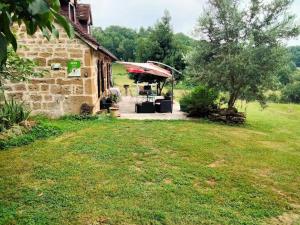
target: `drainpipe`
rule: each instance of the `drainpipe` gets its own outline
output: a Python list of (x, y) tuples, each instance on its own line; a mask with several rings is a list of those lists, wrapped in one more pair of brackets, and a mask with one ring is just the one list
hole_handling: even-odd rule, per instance
[(173, 113), (174, 103), (174, 85), (175, 77), (174, 76), (175, 72), (176, 71), (172, 70), (172, 87), (171, 91), (172, 95), (171, 100), (172, 100), (171, 109), (171, 113)]

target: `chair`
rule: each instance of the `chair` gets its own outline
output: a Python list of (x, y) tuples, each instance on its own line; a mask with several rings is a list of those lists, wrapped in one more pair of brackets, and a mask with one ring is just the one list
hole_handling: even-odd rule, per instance
[(155, 113), (155, 107), (153, 103), (151, 102), (144, 102), (140, 103), (137, 103), (136, 106), (136, 110), (135, 108), (136, 113)]
[(172, 111), (172, 100), (166, 100), (160, 99), (155, 101), (155, 108), (156, 112), (161, 113), (171, 113)]
[(109, 109), (112, 105), (113, 102), (112, 101), (110, 98), (105, 99), (104, 97), (102, 100), (101, 98), (100, 105), (100, 109), (105, 109), (109, 110)]

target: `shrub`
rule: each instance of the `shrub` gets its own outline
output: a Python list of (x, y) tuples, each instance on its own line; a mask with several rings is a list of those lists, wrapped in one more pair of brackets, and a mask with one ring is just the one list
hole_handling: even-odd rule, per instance
[(267, 101), (270, 102), (276, 103), (280, 103), (281, 101), (281, 93), (279, 92), (274, 91), (270, 91), (268, 92), (267, 92), (265, 96)]
[(300, 103), (300, 82), (293, 82), (295, 83), (288, 84), (284, 89), (282, 93), (282, 101), (285, 102)]
[(80, 111), (80, 115), (85, 115), (83, 116), (90, 115), (91, 115), (93, 110), (93, 106), (91, 106), (86, 103), (85, 103), (81, 105)]
[(64, 116), (60, 119), (66, 120), (77, 121), (81, 121), (98, 120), (99, 118), (99, 116), (97, 115), (90, 115), (84, 114), (86, 115), (70, 115)]
[(113, 103), (117, 103), (120, 102), (121, 98), (121, 96), (115, 93), (112, 93), (112, 95), (111, 93), (109, 97)]
[(191, 93), (184, 96), (180, 101), (180, 105), (182, 112), (186, 112), (191, 116), (207, 117), (209, 114), (212, 110), (217, 108), (216, 102), (218, 98), (218, 92), (211, 88), (210, 88), (203, 86), (197, 86)]
[(169, 90), (164, 94), (164, 98), (167, 100), (171, 100), (172, 96), (172, 92), (173, 91)]
[(26, 145), (31, 143), (35, 141), (36, 140), (58, 135), (62, 133), (62, 131), (58, 128), (51, 126), (47, 125), (39, 124), (26, 133), (21, 135), (17, 135), (13, 138), (5, 139), (0, 140), (0, 150), (7, 149), (12, 147), (16, 147)]
[(4, 105), (1, 106), (0, 113), (0, 131), (2, 131), (6, 129), (8, 129), (15, 124), (18, 124), (28, 119), (29, 115), (30, 115), (30, 111), (25, 108), (23, 104), (24, 103), (19, 103), (12, 99), (13, 100), (7, 101), (5, 99), (5, 101)]

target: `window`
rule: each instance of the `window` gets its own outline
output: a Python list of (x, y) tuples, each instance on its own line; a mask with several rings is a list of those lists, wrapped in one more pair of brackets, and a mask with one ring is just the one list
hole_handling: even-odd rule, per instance
[(76, 13), (75, 6), (71, 3), (69, 3), (69, 19), (74, 22), (76, 22)]
[(111, 77), (112, 79), (111, 72), (112, 74), (111, 70), (112, 66), (111, 68), (111, 64), (107, 64), (107, 87), (108, 89), (112, 86)]

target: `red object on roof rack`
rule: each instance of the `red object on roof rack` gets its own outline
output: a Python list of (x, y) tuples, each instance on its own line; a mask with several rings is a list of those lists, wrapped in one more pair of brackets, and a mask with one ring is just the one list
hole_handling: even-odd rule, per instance
[(129, 73), (142, 74), (146, 72), (142, 69), (131, 68), (127, 68), (127, 72)]

